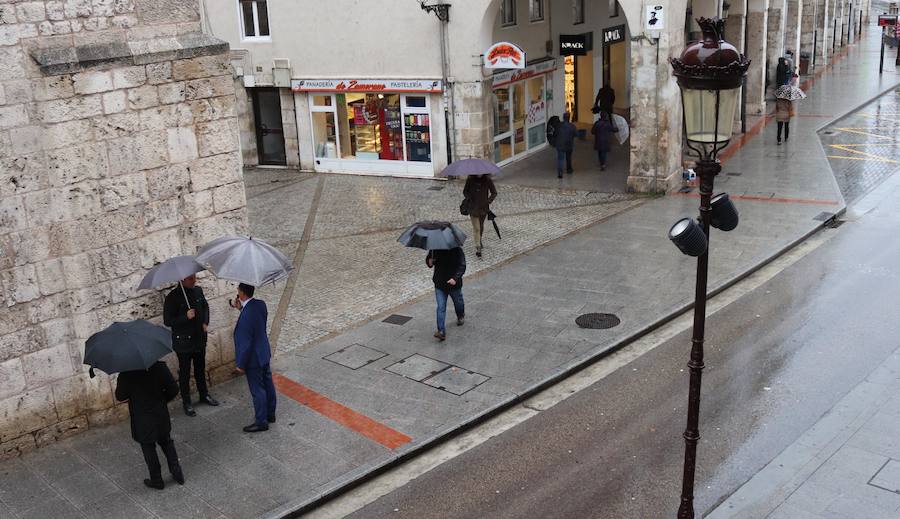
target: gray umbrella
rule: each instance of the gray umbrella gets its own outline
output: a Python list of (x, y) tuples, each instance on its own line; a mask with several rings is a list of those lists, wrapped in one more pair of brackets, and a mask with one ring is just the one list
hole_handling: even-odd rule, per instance
[(205, 270), (203, 266), (197, 262), (194, 256), (178, 256), (169, 259), (152, 268), (144, 277), (138, 287), (138, 290), (147, 289), (153, 289), (172, 284), (177, 282), (181, 286), (182, 292), (189, 307), (191, 307), (186, 294), (180, 281), (198, 272)]
[(501, 170), (497, 165), (490, 161), (482, 159), (469, 158), (453, 162), (442, 171), (442, 176), (450, 177), (454, 177), (474, 175), (491, 175), (496, 176), (500, 174)]
[(116, 322), (105, 329), (92, 335), (85, 344), (84, 364), (91, 365), (91, 376), (93, 376), (93, 368), (97, 368), (109, 374), (127, 371), (147, 369), (165, 355), (172, 352), (170, 330), (153, 324), (143, 319), (127, 322)]
[(428, 250), (444, 250), (456, 248), (462, 246), (467, 237), (465, 233), (457, 226), (449, 222), (431, 221), (415, 223), (405, 230), (397, 240), (408, 247), (413, 247)]
[(196, 256), (196, 260), (208, 270), (220, 278), (245, 283), (257, 287), (287, 277), (293, 268), (289, 259), (277, 249), (263, 241), (244, 236), (226, 236), (215, 240), (203, 246)]

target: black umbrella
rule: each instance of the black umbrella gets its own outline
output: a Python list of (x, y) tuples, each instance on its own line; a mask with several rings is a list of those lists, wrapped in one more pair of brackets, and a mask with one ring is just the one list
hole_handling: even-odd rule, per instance
[(448, 222), (432, 221), (427, 221), (414, 224), (405, 230), (397, 240), (408, 247), (413, 247), (428, 250), (450, 250), (462, 246), (467, 237), (465, 233), (456, 225)]
[(490, 220), (493, 226), (498, 237), (498, 239), (502, 239), (498, 226), (496, 222), (496, 216), (492, 211), (488, 210), (487, 218)]
[(84, 364), (91, 365), (91, 376), (93, 376), (93, 368), (97, 368), (109, 374), (137, 370), (146, 370), (161, 358), (172, 351), (171, 332), (167, 329), (143, 320), (136, 320), (128, 322), (116, 322), (105, 329), (92, 335), (85, 343)]

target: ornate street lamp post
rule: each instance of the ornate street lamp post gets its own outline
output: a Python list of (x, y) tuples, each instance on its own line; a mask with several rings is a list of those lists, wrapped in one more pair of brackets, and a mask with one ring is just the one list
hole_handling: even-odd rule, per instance
[(726, 193), (713, 197), (714, 179), (722, 167), (715, 156), (730, 142), (741, 83), (751, 63), (733, 45), (723, 40), (724, 20), (701, 18), (697, 20), (702, 32), (702, 40), (688, 45), (679, 58), (670, 59), (682, 96), (684, 131), (687, 145), (699, 158), (696, 168), (700, 181), (700, 222), (686, 218), (679, 221), (669, 230), (669, 237), (682, 252), (688, 255), (698, 257), (697, 266), (692, 346), (689, 364), (690, 377), (687, 425), (684, 433), (685, 449), (681, 502), (678, 513), (678, 519), (690, 519), (694, 518), (693, 493), (696, 462), (696, 449), (699, 438), (699, 414), (707, 290), (709, 226), (729, 231), (738, 225), (738, 213)]

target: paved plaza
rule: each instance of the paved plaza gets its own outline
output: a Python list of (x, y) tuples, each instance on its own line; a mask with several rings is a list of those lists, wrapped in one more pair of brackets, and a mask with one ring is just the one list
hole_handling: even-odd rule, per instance
[[(234, 379), (212, 389), (222, 407), (198, 407), (198, 418), (187, 418), (173, 407), (173, 433), (188, 482), (182, 487), (168, 479), (163, 493), (143, 488), (145, 466), (125, 424), (97, 429), (0, 464), (0, 518), (90, 517), (233, 518), (275, 516), (310, 504), (349, 483), (418, 450), (605, 353), (688, 308), (693, 297), (694, 261), (678, 253), (664, 233), (677, 218), (696, 215), (695, 191), (657, 198), (640, 198), (578, 186), (556, 186), (503, 180), (495, 207), (503, 239), (486, 230), (484, 259), (478, 261), (467, 243), (469, 266), (465, 287), (468, 321), (460, 328), (450, 323), (447, 342), (435, 342), (431, 277), (421, 251), (405, 249), (395, 241), (403, 228), (416, 220), (438, 218), (469, 225), (457, 212), (463, 183), (300, 173), (260, 168), (246, 173), (251, 233), (278, 246), (295, 260), (296, 275), (285, 283), (261, 291), (268, 304), (278, 351), (273, 365), (279, 396), (278, 422), (267, 432), (250, 436), (239, 431), (253, 416), (244, 379)], [(866, 186), (835, 181), (827, 158), (818, 129), (897, 84), (896, 73), (860, 83), (858, 76), (873, 70), (872, 38), (867, 38), (807, 84), (809, 98), (800, 104), (789, 144), (775, 148), (774, 126), (766, 116), (751, 121), (752, 132), (728, 153), (717, 187), (732, 194), (742, 216), (736, 232), (713, 234), (709, 285), (713, 291), (731, 284), (818, 229), (829, 218), (842, 212), (853, 188), (864, 193)], [(620, 325), (602, 330), (579, 328), (574, 319), (592, 311), (617, 315)]]

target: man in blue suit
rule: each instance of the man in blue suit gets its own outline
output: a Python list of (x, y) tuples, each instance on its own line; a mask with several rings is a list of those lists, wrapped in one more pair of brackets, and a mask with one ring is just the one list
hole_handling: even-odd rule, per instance
[(267, 308), (265, 302), (253, 298), (255, 287), (242, 283), (238, 287), (238, 297), (229, 304), (241, 310), (234, 332), (235, 356), (237, 371), (246, 375), (255, 413), (255, 422), (243, 428), (246, 433), (267, 431), (270, 423), (275, 423), (276, 397), (270, 365), (271, 353), (266, 329), (267, 319)]

